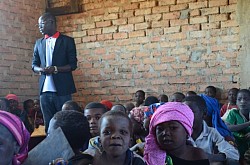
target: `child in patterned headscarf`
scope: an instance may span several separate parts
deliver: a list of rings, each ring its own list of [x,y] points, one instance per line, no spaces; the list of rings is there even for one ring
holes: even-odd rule
[[[152,117],[150,123],[150,130],[149,134],[146,138],[146,142],[144,152],[144,158],[148,165],[165,165],[163,164],[172,165],[180,165],[189,164],[196,165],[204,164],[208,165],[209,161],[205,153],[201,149],[190,146],[186,143],[188,137],[191,136],[194,117],[192,110],[186,105],[182,103],[172,102],[161,105],[155,112]]]
[[[28,156],[28,144],[30,136],[29,132],[27,130],[21,120],[16,116],[10,113],[3,111],[0,110],[0,142],[1,146],[0,155],[0,164],[3,165],[8,165],[10,164],[15,165],[19,165],[23,163]]]

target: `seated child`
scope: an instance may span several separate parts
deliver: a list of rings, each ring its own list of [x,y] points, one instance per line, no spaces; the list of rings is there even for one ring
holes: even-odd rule
[[[0,98],[0,110],[2,110],[8,112],[9,112],[9,101],[5,98]]]
[[[171,97],[170,102],[182,102],[184,100],[185,96],[184,94],[180,92],[178,92],[174,93]]]
[[[135,107],[143,106],[144,104],[145,96],[145,92],[143,90],[140,90],[136,91],[134,98],[135,103]]]
[[[216,97],[216,93],[217,91],[215,87],[213,86],[207,86],[205,89],[205,95],[206,95],[210,97],[215,98]]]
[[[126,114],[127,114],[127,111],[125,107],[121,104],[117,104],[115,105],[111,108],[112,112],[113,110],[117,110],[121,111]]]
[[[206,123],[203,119],[206,114],[206,104],[204,100],[199,96],[195,96],[190,96],[185,98],[184,103],[188,105],[193,112],[194,114],[194,120],[192,138],[190,138],[191,142],[192,142],[193,146],[198,147],[202,149],[208,154],[210,163],[215,162],[219,162],[222,164],[226,163],[227,164],[236,164],[239,160],[239,155],[238,151],[234,147],[234,146],[225,141],[223,136],[221,136],[217,130],[211,127],[208,127]]]
[[[97,102],[92,102],[88,104],[87,104],[84,110],[84,115],[87,119],[88,120],[90,129],[91,137],[95,137],[100,135],[99,134],[98,122],[102,115],[107,111],[106,107],[102,104]]]
[[[130,112],[135,106],[132,102],[129,102],[124,105],[124,106],[126,109],[126,113],[129,114]]]
[[[71,147],[75,154],[75,156],[74,156],[67,161],[72,164],[76,164],[84,160],[89,159],[89,163],[91,163],[93,159],[90,155],[87,155],[80,152],[80,149],[86,144],[87,144],[90,138],[89,124],[85,116],[81,113],[74,110],[69,110],[65,111],[61,111],[57,112],[51,120],[49,126],[48,131],[48,135],[52,134],[59,126],[61,128],[63,132]]]
[[[199,95],[205,100],[207,109],[207,113],[204,119],[209,127],[213,127],[214,128],[224,137],[226,141],[232,141],[233,143],[234,139],[233,136],[231,132],[226,125],[222,120],[220,116],[220,106],[218,100],[207,95],[203,94]]]
[[[220,112],[220,116],[224,118],[225,120],[227,116],[227,115],[224,116],[225,113],[229,110],[234,109],[232,108],[237,108],[236,102],[237,94],[239,90],[240,89],[234,88],[233,88],[229,90],[228,93],[228,103],[224,104],[221,109]]]
[[[0,164],[3,165],[17,165],[21,164],[25,161],[28,156],[28,144],[30,136],[29,132],[27,130],[21,120],[16,116],[8,112],[0,110],[0,160]]]
[[[164,94],[161,95],[160,94],[158,98],[159,102],[165,102],[163,103],[168,102],[168,96]]]
[[[101,102],[100,103],[106,106],[107,110],[107,111],[111,110],[111,109],[113,105],[111,101],[107,100],[101,100]]]
[[[186,93],[186,97],[189,96],[193,96],[197,95],[197,93],[193,91],[189,91]]]
[[[250,146],[250,121],[249,117],[250,113],[250,91],[246,89],[240,89],[237,95],[236,103],[238,107],[238,109],[234,109],[230,111],[225,121],[228,126],[229,130],[232,131],[235,138],[236,143],[238,147],[238,149],[240,153],[240,158],[242,159],[244,158],[244,154],[248,149]]]
[[[209,161],[206,155],[202,149],[191,146],[187,144],[187,139],[191,136],[194,117],[192,110],[186,105],[182,103],[174,102],[168,102],[158,108],[153,115],[150,122],[150,130],[149,134],[146,138],[146,142],[144,152],[144,157],[148,165],[162,165],[166,164],[181,165],[208,165]]]
[[[101,118],[99,123],[100,133],[100,142],[102,146],[103,150],[103,151],[100,156],[98,156],[94,157],[94,163],[92,164],[101,165],[145,165],[145,163],[143,159],[138,155],[129,150],[129,147],[132,136],[132,125],[131,121],[126,114],[122,113],[124,112],[113,110],[115,111],[110,111],[104,114]]]
[[[82,110],[80,106],[79,106],[77,102],[70,100],[68,101],[67,101],[63,104],[62,109],[63,110],[75,110],[79,112],[82,112]]]

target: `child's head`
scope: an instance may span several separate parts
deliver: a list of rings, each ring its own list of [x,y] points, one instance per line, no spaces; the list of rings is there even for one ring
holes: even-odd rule
[[[9,109],[9,101],[5,98],[0,98],[0,110],[7,111],[8,113]]]
[[[145,100],[144,106],[150,106],[152,104],[160,102],[159,101],[157,97],[153,96],[148,96]]]
[[[48,134],[50,134],[59,127],[61,128],[65,136],[73,150],[76,151],[80,149],[88,141],[90,137],[90,133],[89,126],[88,122],[86,118],[83,114],[83,113],[75,111],[76,110],[68,110],[66,111],[60,111],[56,113],[50,122],[48,132]]]
[[[125,107],[121,104],[118,104],[114,105],[111,109],[111,111],[116,110],[118,110],[126,114],[127,114],[127,111]]]
[[[111,109],[113,105],[111,101],[107,100],[101,100],[101,102],[100,103],[106,106],[106,107],[108,111],[111,110]]]
[[[135,94],[134,101],[139,105],[141,105],[145,99],[145,92],[143,90],[139,90],[138,91],[137,90]]]
[[[233,104],[234,106],[236,104],[237,94],[239,90],[238,88],[231,88],[228,92],[228,99],[229,103]]]
[[[126,154],[126,152],[129,148],[131,140],[132,130],[132,125],[131,121],[126,114],[122,112],[117,110],[112,110],[114,111],[109,111],[103,115],[99,121],[100,137],[100,141],[104,151],[106,152],[107,156],[116,157],[123,156],[121,155]]]
[[[216,88],[213,86],[207,86],[205,90],[205,94],[210,97],[215,98],[216,96]]]
[[[186,94],[186,96],[193,96],[197,95],[197,93],[193,91],[188,91]]]
[[[133,133],[137,135],[141,135],[144,134],[145,129],[144,129],[143,125],[144,115],[144,110],[148,107],[144,106],[140,106],[142,107],[136,107],[131,110],[129,116],[132,122],[133,126]]]
[[[29,99],[23,102],[23,106],[24,110],[26,110],[28,112],[33,109],[34,109],[34,101],[31,99]]]
[[[186,144],[187,136],[191,136],[194,117],[192,110],[186,105],[182,103],[176,102],[169,102],[162,105],[156,110],[151,119],[150,124],[150,130],[149,134],[146,138],[146,143],[144,153],[144,157],[148,164],[164,164],[166,156],[166,152],[171,153],[182,148]]]
[[[239,91],[237,95],[237,99],[236,104],[240,110],[245,111],[250,111],[250,91],[246,89],[243,89],[239,90]]]
[[[182,102],[184,100],[185,96],[184,94],[180,92],[178,92],[174,93],[171,97],[170,103],[171,102]]]
[[[194,114],[194,119],[193,128],[196,129],[194,128],[198,128],[203,125],[202,124],[202,123],[207,111],[206,103],[203,98],[197,95],[195,96],[189,96],[184,99],[184,104],[188,105],[193,112]]]
[[[84,110],[84,115],[87,119],[89,123],[90,131],[92,137],[98,136],[99,134],[98,122],[102,115],[107,111],[105,106],[103,104],[96,102],[92,102],[88,104],[87,104]]]
[[[40,110],[40,100],[38,99],[34,99],[34,109],[39,110]]]
[[[79,106],[77,102],[70,100],[66,102],[65,102],[62,107],[62,110],[74,110],[80,112],[82,112],[81,107]]]
[[[10,109],[10,111],[16,110],[18,108],[19,100],[17,96],[18,95],[12,94],[8,94],[5,98],[9,101]]]
[[[127,114],[131,113],[129,112],[136,106],[131,102],[127,103],[123,106],[127,109],[126,110]]]
[[[158,98],[159,102],[168,102],[168,96],[164,94],[160,95],[159,96]]]

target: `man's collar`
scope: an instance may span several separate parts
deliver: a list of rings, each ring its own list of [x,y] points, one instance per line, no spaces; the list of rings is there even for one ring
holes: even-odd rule
[[[57,31],[53,36],[50,36],[46,34],[44,37],[46,39],[50,37],[55,38],[57,39],[60,35],[60,32]]]

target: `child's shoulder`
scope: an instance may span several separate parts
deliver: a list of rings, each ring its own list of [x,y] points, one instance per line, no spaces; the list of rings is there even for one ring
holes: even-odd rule
[[[130,165],[146,165],[146,164],[143,158],[139,155],[134,152],[131,151],[131,152],[133,156],[132,160],[132,164]]]

